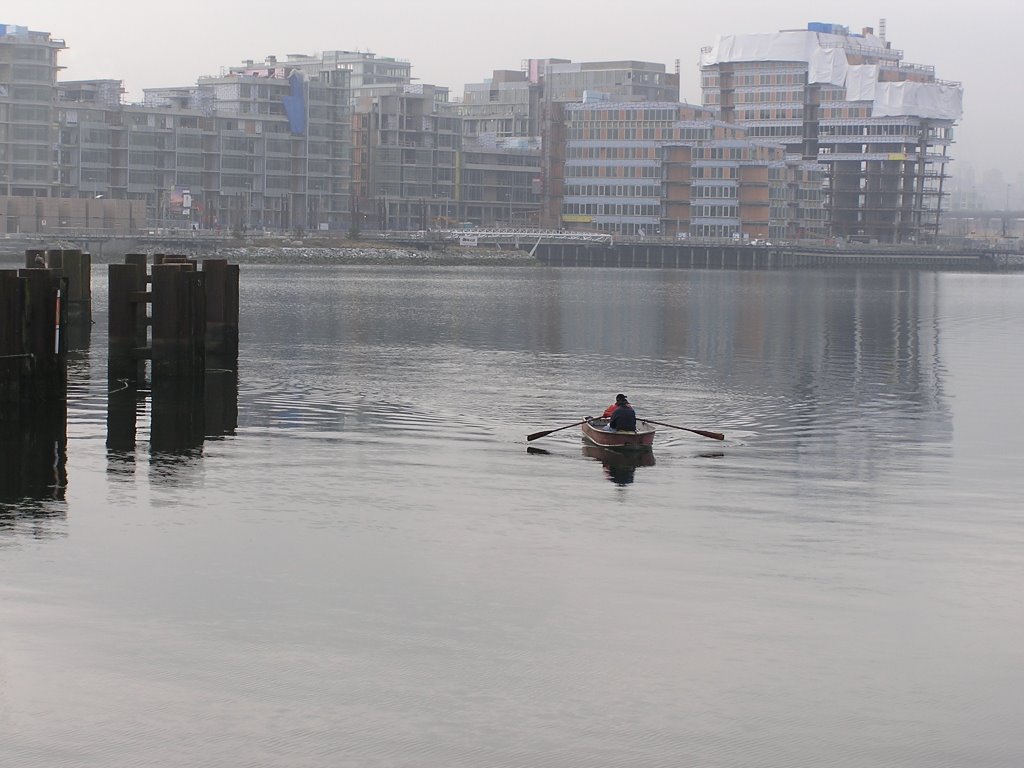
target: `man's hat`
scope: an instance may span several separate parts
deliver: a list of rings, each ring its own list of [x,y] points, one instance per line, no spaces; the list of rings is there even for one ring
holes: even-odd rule
[[[621,394],[617,394],[615,399],[617,403],[627,403],[629,402],[626,396],[626,395],[619,393]]]

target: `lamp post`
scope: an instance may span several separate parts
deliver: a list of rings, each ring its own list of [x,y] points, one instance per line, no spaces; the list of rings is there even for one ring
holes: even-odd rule
[[[1007,236],[1007,220],[1009,216],[1009,201],[1011,184],[1007,182],[1006,189],[1004,207],[1004,213],[1002,219],[1002,236],[1005,240]]]
[[[86,198],[85,215],[86,223],[86,230],[91,230],[90,198]],[[91,199],[98,200],[103,198],[105,196],[102,194],[94,194]]]

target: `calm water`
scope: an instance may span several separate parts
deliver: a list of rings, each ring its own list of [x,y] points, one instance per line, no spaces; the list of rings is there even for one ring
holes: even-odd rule
[[[132,393],[106,377],[105,267],[95,268],[96,320],[90,343],[72,362],[66,473],[53,469],[53,434],[0,441],[6,467],[0,505],[0,766],[116,766],[1021,766],[1024,753],[1024,410],[1021,405],[1024,281],[1016,276],[882,272],[774,272],[278,267],[243,267],[239,377],[213,372],[197,439],[174,401]],[[619,390],[628,393],[642,417],[726,432],[725,444],[673,429],[659,432],[651,461],[629,467],[585,451],[575,428],[526,445],[525,434],[596,415]]]

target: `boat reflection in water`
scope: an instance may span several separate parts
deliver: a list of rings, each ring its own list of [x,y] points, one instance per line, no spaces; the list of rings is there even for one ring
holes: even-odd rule
[[[638,467],[649,467],[655,465],[655,458],[652,450],[621,450],[591,445],[583,445],[582,450],[584,456],[602,463],[607,479],[617,485],[623,486],[633,483],[635,472]]]

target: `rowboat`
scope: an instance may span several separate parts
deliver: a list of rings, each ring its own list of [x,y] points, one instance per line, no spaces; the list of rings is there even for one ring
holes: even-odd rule
[[[622,450],[647,450],[652,447],[656,429],[646,421],[638,421],[636,431],[609,430],[607,426],[610,419],[602,418],[596,418],[585,421],[581,426],[584,439],[597,446]]]

